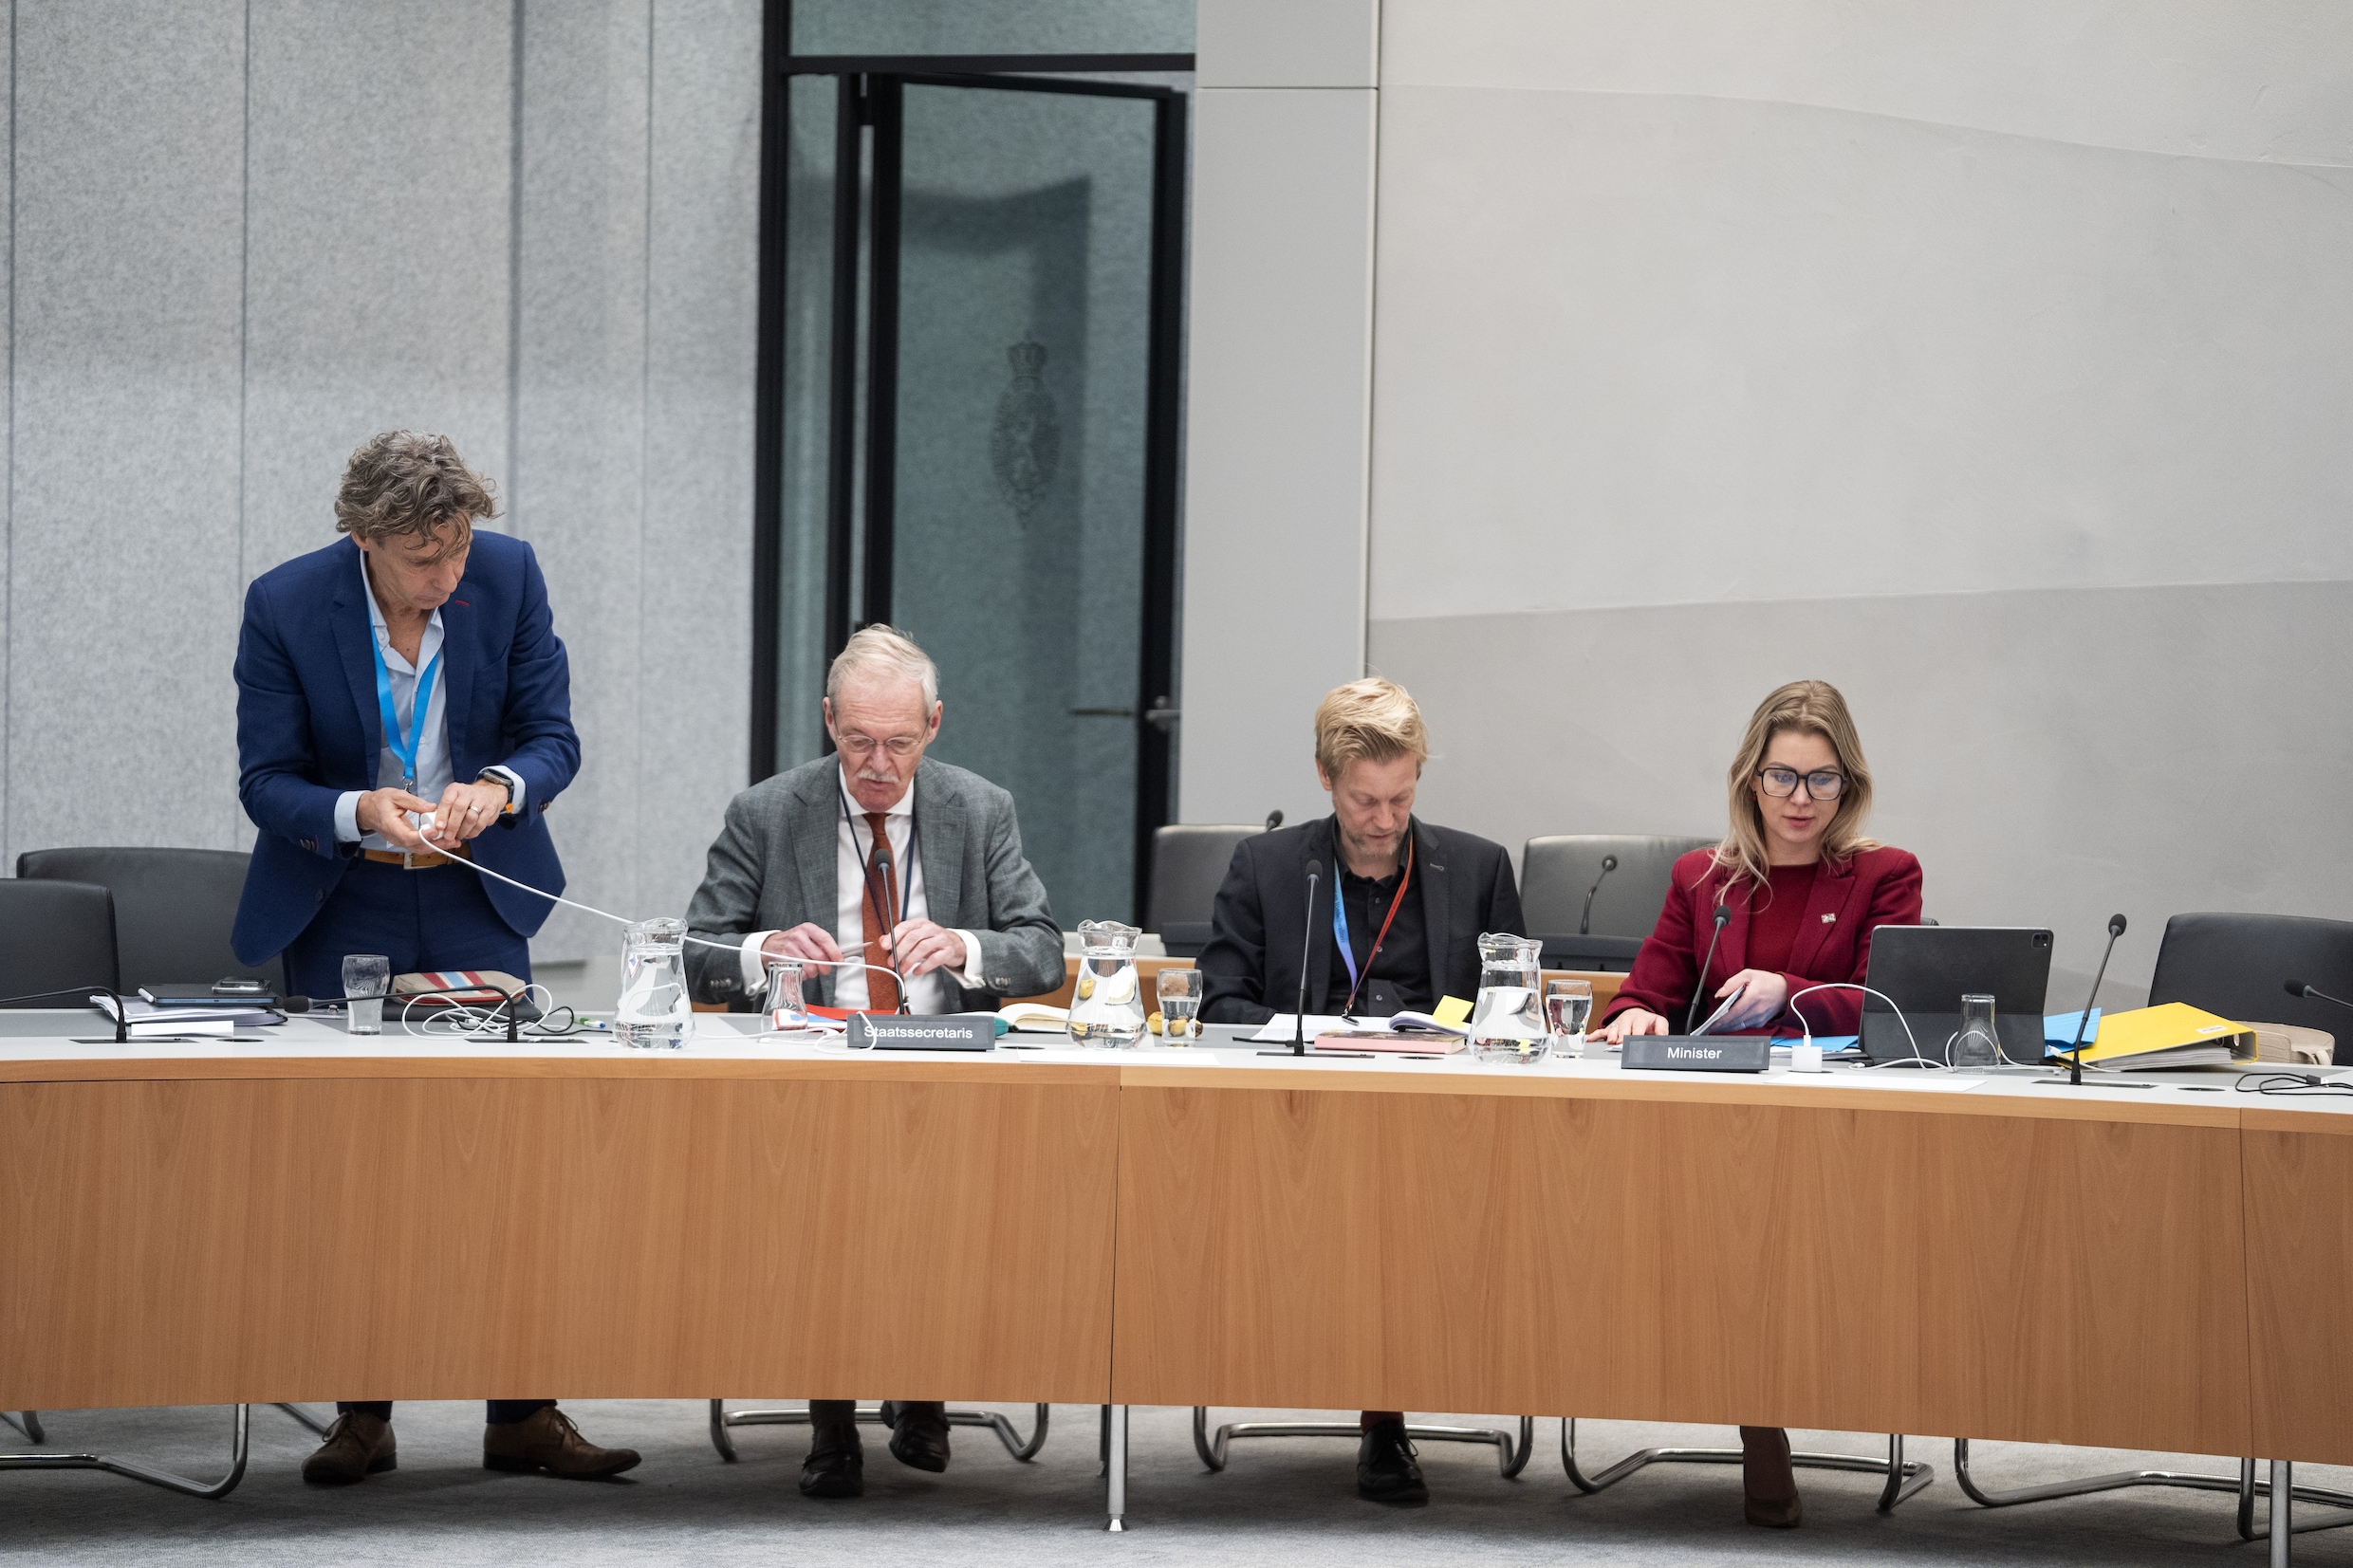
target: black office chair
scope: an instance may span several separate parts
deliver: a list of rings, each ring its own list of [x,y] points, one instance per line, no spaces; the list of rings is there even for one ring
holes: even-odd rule
[[[1266,831],[1262,826],[1232,824],[1171,824],[1155,830],[1145,929],[1160,935],[1170,957],[1196,958],[1211,939],[1214,897],[1232,862],[1234,849],[1243,839]]]
[[[283,988],[282,965],[274,956],[258,967],[239,963],[229,941],[250,857],[241,852],[200,849],[126,847],[50,849],[21,854],[16,864],[20,879],[59,879],[99,884],[112,891],[120,983],[129,989],[151,984],[205,984],[231,976],[260,979],[274,991]]]
[[[2286,984],[2299,981],[2332,995],[2353,1001],[2353,923],[2314,917],[2223,913],[2174,914],[2168,921],[2157,957],[2149,1000],[2152,1005],[2177,1001],[2237,1022],[2290,1024],[2322,1030],[2337,1038],[2336,1064],[2353,1066],[2353,1013],[2332,1003],[2288,995]]]
[[[1658,836],[1566,835],[1529,839],[1524,849],[1520,884],[1527,933],[1543,940],[1545,967],[1625,971],[1656,922],[1666,896],[1672,865],[1681,855],[1718,844],[1717,838]]]
[[[119,987],[114,903],[106,887],[80,881],[19,879],[0,880],[0,997],[11,997],[69,987]],[[70,1007],[78,1005],[73,997],[41,999],[5,1005],[25,1007]]]

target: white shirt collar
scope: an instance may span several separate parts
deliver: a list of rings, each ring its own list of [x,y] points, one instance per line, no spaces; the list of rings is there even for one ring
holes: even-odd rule
[[[360,557],[362,581],[362,593],[373,629],[390,660],[398,660],[404,673],[415,675],[418,670],[391,647],[387,624],[380,603],[374,593],[365,551],[355,551]],[[441,611],[437,606],[431,614],[427,626],[427,635],[437,647],[443,630]],[[430,656],[420,641],[419,658],[429,660]]]

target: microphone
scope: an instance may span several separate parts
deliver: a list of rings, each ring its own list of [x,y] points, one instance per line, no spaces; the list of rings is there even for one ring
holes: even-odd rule
[[[1315,894],[1325,867],[1319,859],[1309,858],[1306,865],[1307,883],[1306,908],[1307,912],[1295,1015],[1295,1036],[1290,1054],[1304,1057],[1306,1045],[1304,1035],[1305,1007],[1313,932],[1315,928],[1314,912]]]
[[[1606,876],[1617,869],[1619,862],[1615,854],[1605,856],[1603,860],[1600,873],[1594,880],[1584,905],[1578,934],[1582,936],[1589,934],[1590,913],[1592,904],[1600,887]]]
[[[1285,813],[1279,808],[1270,812],[1265,820],[1265,831],[1271,832],[1280,827],[1285,820]]]
[[[1706,956],[1702,963],[1684,1024],[1684,1031],[1687,1035],[1695,1024],[1714,951],[1722,932],[1730,918],[1729,905],[1717,904],[1714,912],[1714,931]]]
[[[907,994],[908,985],[904,968],[896,950],[895,931],[897,922],[896,891],[889,843],[885,834],[875,834],[869,875],[880,873],[884,895],[877,900],[878,923],[882,926],[882,938],[898,985],[899,996],[898,1014],[910,1015],[912,1010]]]
[[[2288,994],[2297,998],[2322,1000],[2353,1009],[2353,1003],[2319,990],[2301,981],[2290,980],[2285,984]]]
[[[2070,1061],[2069,1085],[2079,1087],[2083,1084],[2081,1050],[2090,1010],[2096,1003],[2100,986],[2104,977],[2104,971],[2117,941],[2128,928],[2125,914],[2119,913],[2112,915],[2108,925],[2108,939],[2088,997],[2081,1014],[2074,1041],[2070,1046]]]

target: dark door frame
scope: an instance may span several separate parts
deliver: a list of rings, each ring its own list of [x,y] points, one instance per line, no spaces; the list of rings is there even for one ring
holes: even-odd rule
[[[826,493],[827,544],[826,657],[837,655],[858,624],[888,618],[895,494],[899,157],[904,83],[1150,100],[1156,111],[1139,666],[1135,707],[1105,715],[1133,717],[1139,736],[1134,888],[1139,916],[1148,898],[1152,835],[1171,815],[1180,371],[1187,137],[1185,94],[1166,87],[1028,76],[1027,72],[1191,71],[1192,55],[793,56],[788,47],[790,0],[768,0],[764,51],[753,557],[753,628],[750,774],[755,784],[778,771],[783,546],[786,210],[790,80],[803,75],[833,76],[838,82]],[[868,339],[863,596],[854,620],[849,600],[851,549],[856,531],[857,304],[864,132],[871,126],[874,152],[867,287]]]

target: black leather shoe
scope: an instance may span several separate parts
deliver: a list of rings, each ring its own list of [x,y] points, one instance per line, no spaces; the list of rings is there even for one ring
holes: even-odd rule
[[[1417,1463],[1417,1453],[1401,1420],[1384,1420],[1365,1432],[1361,1441],[1357,1468],[1357,1486],[1361,1498],[1396,1506],[1418,1507],[1428,1503],[1428,1490]]]
[[[899,1402],[896,1408],[896,1419],[889,1446],[890,1453],[901,1463],[920,1470],[936,1473],[946,1470],[950,1457],[950,1440],[944,1402]]]
[[[823,1422],[813,1425],[811,1449],[805,1460],[798,1489],[806,1497],[824,1499],[848,1498],[862,1496],[862,1443],[853,1422]]]

